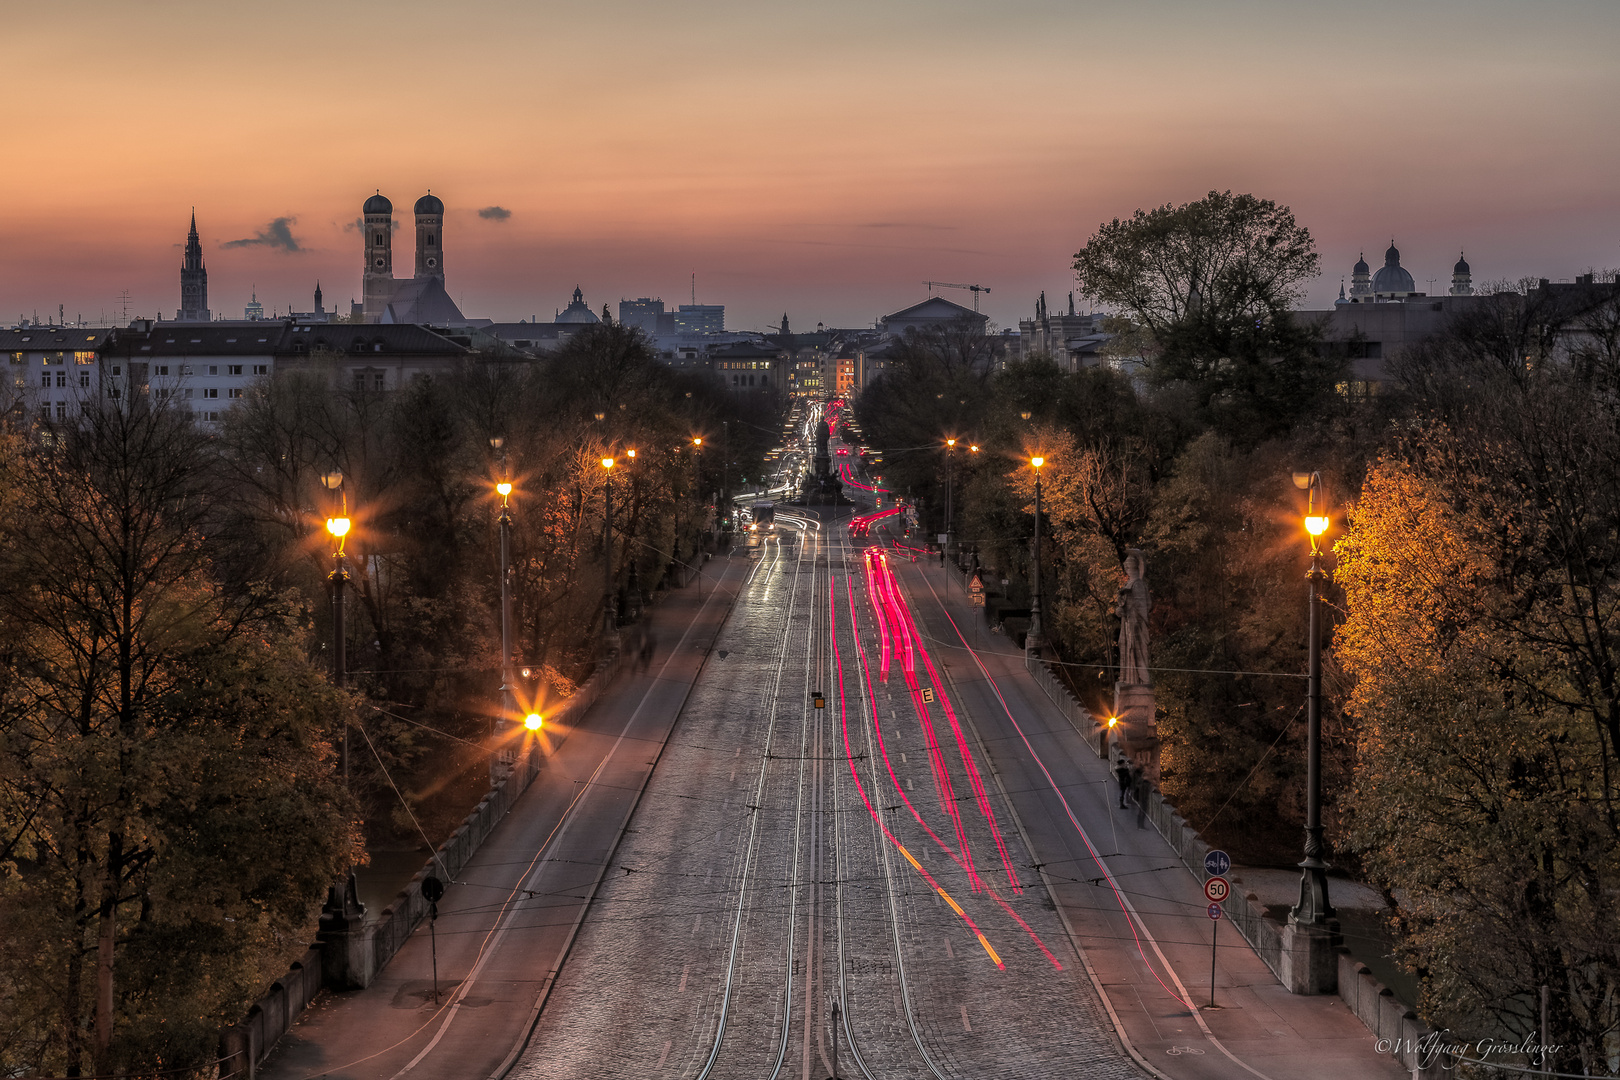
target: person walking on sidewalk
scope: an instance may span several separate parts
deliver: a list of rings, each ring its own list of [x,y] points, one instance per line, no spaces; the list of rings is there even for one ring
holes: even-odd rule
[[[1128,808],[1129,802],[1129,796],[1133,778],[1131,768],[1122,756],[1117,762],[1114,772],[1119,788],[1119,808]]]

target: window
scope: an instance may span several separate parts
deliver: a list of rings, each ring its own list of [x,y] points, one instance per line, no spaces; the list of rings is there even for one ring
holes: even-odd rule
[[[108,398],[115,400],[119,399],[121,395],[120,390],[116,387],[108,387]]]
[[[112,369],[112,376],[120,376],[122,372],[121,366],[115,365]]]
[[[55,386],[58,388],[65,388],[67,385],[67,377],[65,372],[58,372],[55,377]]]
[[[353,372],[354,388],[357,391],[364,391],[364,373],[360,371]]]
[[[67,406],[65,402],[60,401],[55,404],[55,416],[58,421],[62,421],[66,419],[67,411]]]
[[[208,373],[210,376],[214,376],[218,375],[218,365],[208,365]]]
[[[159,400],[167,400],[171,398],[173,394],[173,390],[170,388],[158,388],[156,392]]]
[[[79,384],[81,388],[88,388],[90,385],[90,377],[88,372],[81,372],[79,378]]]
[[[168,365],[159,365],[156,373],[160,376],[167,376],[170,374]]]
[[[19,351],[10,353],[10,362],[13,364],[23,364],[25,361],[25,354]]]
[[[182,399],[189,400],[193,398],[194,392],[192,388],[185,388],[182,392]]]
[[[193,371],[191,365],[182,365],[179,373],[183,376],[189,376],[193,374]]]
[[[374,246],[382,246],[385,242],[385,233],[379,232],[375,234]]]
[[[49,353],[45,356],[43,362],[47,365],[55,364],[58,365],[65,363],[65,354],[62,352],[56,352],[53,358]]]
[[[52,381],[51,376],[48,372],[42,375],[42,387],[47,389],[51,387]]]
[[[238,399],[244,397],[244,390],[241,388],[231,388],[228,392],[228,398]]]
[[[269,366],[264,364],[253,365],[252,372],[256,376],[269,375]]]
[[[373,380],[374,384],[373,388],[378,391],[385,390],[385,375],[382,373],[376,373]]]
[[[217,399],[218,395],[218,388],[208,387],[210,388],[204,388],[202,396],[208,399]]]
[[[230,375],[239,376],[243,374],[243,365],[228,365],[228,374]]]

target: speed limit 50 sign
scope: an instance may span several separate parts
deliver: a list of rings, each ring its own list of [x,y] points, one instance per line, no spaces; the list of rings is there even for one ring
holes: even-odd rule
[[[1227,899],[1230,893],[1230,883],[1225,877],[1217,875],[1209,878],[1204,885],[1205,896],[1212,903],[1222,903]]]

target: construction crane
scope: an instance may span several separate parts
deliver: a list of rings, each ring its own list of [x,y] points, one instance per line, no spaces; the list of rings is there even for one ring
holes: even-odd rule
[[[966,284],[931,281],[925,281],[924,284],[929,287],[930,291],[935,287],[944,287],[970,290],[973,294],[974,312],[979,312],[979,293],[989,293],[992,289],[976,284]]]

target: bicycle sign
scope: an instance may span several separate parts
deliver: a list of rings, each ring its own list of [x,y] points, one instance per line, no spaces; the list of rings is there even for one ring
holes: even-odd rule
[[[1204,885],[1204,891],[1207,899],[1213,904],[1217,904],[1226,900],[1230,893],[1230,885],[1227,879],[1221,876],[1215,876],[1208,879]]]
[[[1214,876],[1225,876],[1231,868],[1231,861],[1225,850],[1213,849],[1206,853],[1204,860],[1204,866],[1207,874]]]

